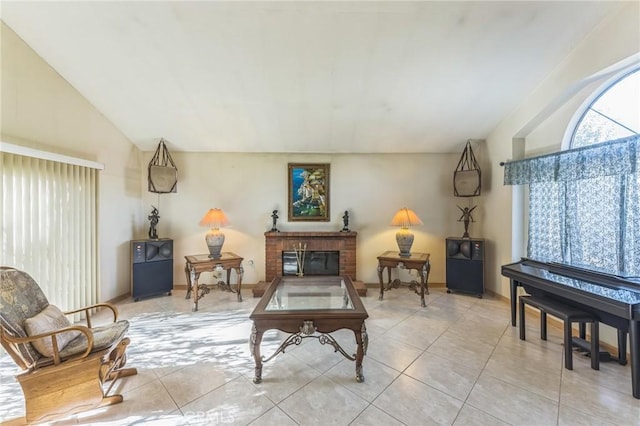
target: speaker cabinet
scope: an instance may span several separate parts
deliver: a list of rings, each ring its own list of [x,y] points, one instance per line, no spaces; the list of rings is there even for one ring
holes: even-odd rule
[[[484,258],[485,244],[483,239],[466,239],[450,237],[446,239],[446,278],[447,292],[457,291],[475,294],[481,298],[484,292]]]
[[[158,295],[164,293],[170,295],[173,288],[173,241],[170,239],[159,239],[155,240],[131,240],[131,290],[132,296],[136,302],[141,298]]]

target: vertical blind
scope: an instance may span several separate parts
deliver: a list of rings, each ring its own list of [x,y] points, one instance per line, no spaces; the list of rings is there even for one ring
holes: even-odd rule
[[[4,152],[0,152],[0,205],[2,213],[0,220],[1,230],[0,265],[12,267],[26,271],[36,280],[51,303],[65,311],[98,303],[97,210],[97,170],[93,168]]]

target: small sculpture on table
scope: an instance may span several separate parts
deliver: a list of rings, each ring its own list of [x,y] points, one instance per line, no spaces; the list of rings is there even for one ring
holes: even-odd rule
[[[345,210],[343,217],[342,216],[344,226],[343,227],[341,231],[342,232],[350,232],[349,227],[348,229],[349,223],[349,214],[347,210]]]
[[[278,214],[278,210],[273,210],[271,217],[272,217],[272,227],[270,231],[273,232],[280,232],[277,228],[276,223],[278,218],[279,218]]]
[[[148,234],[150,239],[157,240],[158,238],[157,230],[156,228],[160,218],[158,209],[154,206],[151,207],[153,207],[152,211],[148,217],[148,220],[150,220],[150,226]]]
[[[477,206],[472,207],[471,210],[469,207],[461,208],[460,206],[456,206],[461,210],[462,213],[461,217],[457,220],[460,222],[464,222],[464,225],[465,231],[462,237],[463,238],[470,238],[468,231],[468,229],[470,222],[474,222],[473,218],[471,214],[471,213]]]

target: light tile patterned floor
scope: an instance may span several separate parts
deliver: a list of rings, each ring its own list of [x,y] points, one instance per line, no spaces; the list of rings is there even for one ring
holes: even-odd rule
[[[121,317],[131,320],[129,365],[138,367],[139,375],[122,380],[119,385],[125,402],[69,417],[58,424],[114,424],[203,425],[228,424],[273,425],[626,425],[640,424],[640,401],[631,397],[630,368],[613,363],[602,363],[600,372],[591,370],[588,358],[575,354],[573,372],[563,368],[561,331],[551,327],[548,342],[538,339],[537,321],[529,321],[528,341],[519,341],[517,328],[511,327],[508,304],[502,300],[447,293],[444,288],[432,288],[425,308],[419,308],[419,297],[404,287],[387,292],[382,303],[373,288],[363,300],[370,316],[367,321],[369,348],[364,360],[365,383],[355,383],[355,364],[312,338],[265,363],[262,384],[252,384],[253,363],[248,346],[251,325],[248,316],[257,302],[248,290],[239,304],[234,294],[213,290],[200,301],[200,311],[194,314],[184,292],[134,302],[130,300],[118,304]],[[21,391],[13,376],[17,370],[4,351],[0,356],[0,420],[9,424],[23,424],[24,409]],[[268,356],[286,335],[275,331],[265,334],[261,352]],[[353,332],[339,331],[333,335],[349,351],[355,351]]]

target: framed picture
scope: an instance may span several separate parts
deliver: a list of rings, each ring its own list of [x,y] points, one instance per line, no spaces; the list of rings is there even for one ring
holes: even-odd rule
[[[288,217],[289,221],[329,221],[329,188],[330,164],[297,164],[289,163],[288,168]]]

